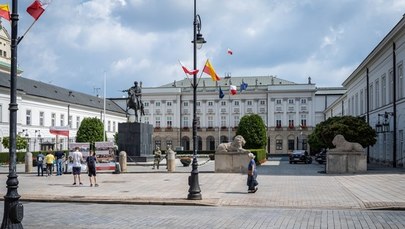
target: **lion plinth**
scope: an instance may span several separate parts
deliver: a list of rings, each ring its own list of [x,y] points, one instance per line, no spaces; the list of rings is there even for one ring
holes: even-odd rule
[[[333,140],[332,143],[332,144],[337,147],[333,149],[330,149],[330,151],[350,152],[364,152],[364,148],[361,145],[361,144],[354,142],[349,142],[345,139],[343,135],[336,135]]]
[[[222,153],[233,152],[246,153],[250,153],[250,151],[242,148],[244,146],[246,142],[244,138],[240,135],[237,135],[232,142],[228,143],[223,143],[219,144],[217,148],[216,153]]]

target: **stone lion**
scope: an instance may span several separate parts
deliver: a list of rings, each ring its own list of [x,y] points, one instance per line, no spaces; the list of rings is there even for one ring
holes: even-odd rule
[[[330,150],[332,151],[349,152],[347,151],[358,152],[364,152],[364,148],[361,145],[361,144],[354,142],[349,142],[345,139],[343,135],[336,135],[333,140],[332,143],[336,148]]]
[[[246,142],[244,138],[240,135],[237,135],[232,142],[228,143],[223,143],[219,144],[216,151],[217,153],[230,152],[234,152],[249,153],[250,151],[242,148],[245,144]]]

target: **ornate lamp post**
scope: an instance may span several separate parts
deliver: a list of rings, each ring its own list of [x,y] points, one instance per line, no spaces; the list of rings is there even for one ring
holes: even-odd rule
[[[189,185],[189,193],[187,198],[190,200],[202,200],[200,185],[199,187],[198,173],[197,150],[197,118],[196,113],[197,105],[197,73],[195,73],[193,77],[193,121],[192,125],[193,129],[193,154],[192,169],[191,174],[188,181]],[[193,22],[194,30],[193,34],[194,36],[192,43],[193,43],[193,49],[194,69],[197,69],[197,48],[200,49],[205,42],[206,42],[200,32],[201,28],[201,20],[200,16],[196,14],[196,0],[194,0],[194,24]]]
[[[12,0],[11,27],[11,58],[10,81],[10,97],[9,112],[10,116],[9,125],[10,134],[9,163],[9,173],[7,181],[7,193],[4,197],[4,210],[1,228],[23,228],[21,223],[23,218],[23,205],[19,201],[20,196],[17,191],[19,182],[18,181],[16,171],[16,141],[17,119],[17,114],[18,106],[16,98],[17,88],[17,53],[18,35],[17,37],[18,29],[18,0]]]

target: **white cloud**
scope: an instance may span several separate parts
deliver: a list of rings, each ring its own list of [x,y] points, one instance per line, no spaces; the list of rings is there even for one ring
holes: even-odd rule
[[[229,71],[234,75],[276,75],[280,78],[299,83],[306,82],[309,75],[318,86],[339,86],[366,56],[402,17],[405,2],[401,0],[330,1],[312,0],[287,0],[283,1],[241,0],[226,1],[208,0],[198,0],[197,12],[202,18],[202,33],[207,42],[202,49],[198,51],[198,64],[200,68],[209,57],[219,75]],[[71,0],[67,1],[53,1],[19,46],[19,64],[24,71],[23,77],[41,79],[45,82],[51,81],[57,85],[89,93],[94,86],[102,87],[101,73],[108,71],[109,92],[120,96],[118,91],[130,87],[134,80],[143,81],[145,86],[156,86],[183,79],[184,75],[177,62],[178,58],[189,67],[193,62],[192,38],[193,28],[193,2],[181,0]],[[32,17],[21,11],[19,28],[23,31],[32,23]],[[234,53],[232,57],[226,54],[227,47],[233,49]],[[22,2],[20,8],[25,9],[30,2]],[[82,80],[82,84],[77,85],[77,80]]]

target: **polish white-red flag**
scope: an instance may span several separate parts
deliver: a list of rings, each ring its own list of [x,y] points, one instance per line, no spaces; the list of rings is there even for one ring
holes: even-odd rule
[[[234,85],[230,85],[230,94],[233,95],[237,94],[237,87]]]
[[[233,51],[229,48],[228,47],[227,52],[229,55],[233,55]]]
[[[183,63],[179,60],[180,65],[181,65],[184,72],[189,75],[193,75],[198,73],[200,71],[197,69],[193,70],[189,70],[188,68],[183,65]]]

